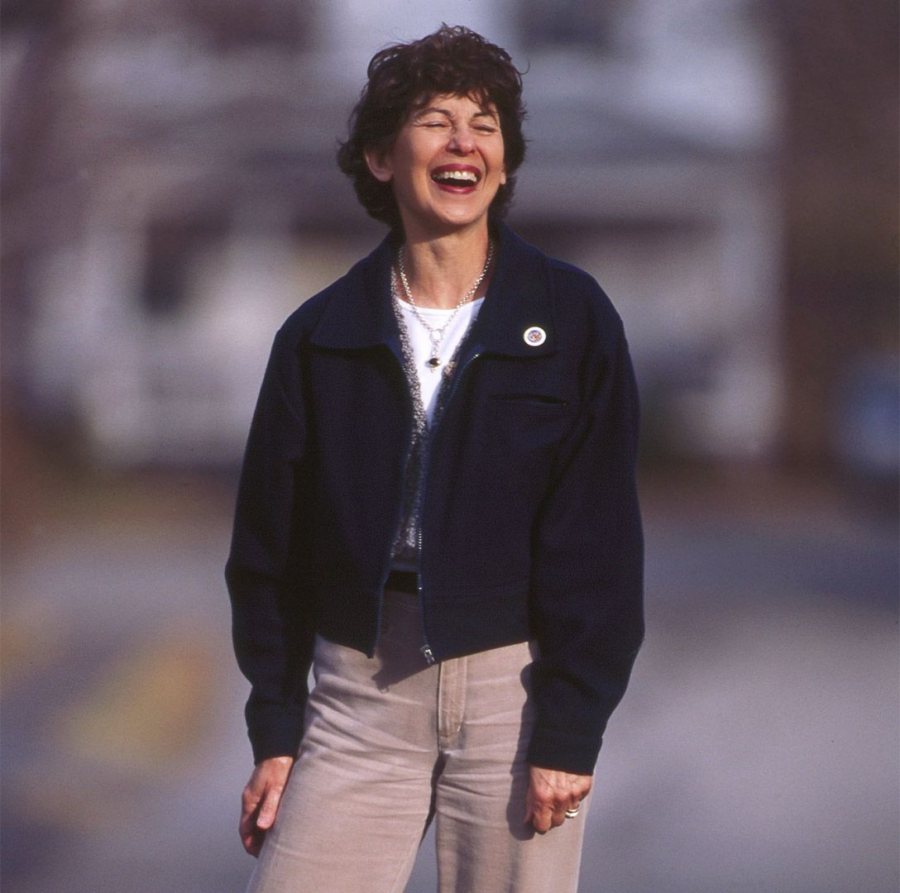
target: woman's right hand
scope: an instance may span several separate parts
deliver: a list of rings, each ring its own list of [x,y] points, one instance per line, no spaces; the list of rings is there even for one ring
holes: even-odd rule
[[[242,793],[242,809],[239,829],[241,840],[245,850],[254,857],[258,856],[266,833],[274,824],[281,798],[294,762],[293,757],[281,756],[264,760],[256,765],[250,778]]]

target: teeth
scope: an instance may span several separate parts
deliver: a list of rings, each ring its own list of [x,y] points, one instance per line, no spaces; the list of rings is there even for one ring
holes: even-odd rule
[[[437,180],[446,180],[473,183],[477,183],[477,177],[475,173],[470,171],[454,170],[436,173],[433,178]]]

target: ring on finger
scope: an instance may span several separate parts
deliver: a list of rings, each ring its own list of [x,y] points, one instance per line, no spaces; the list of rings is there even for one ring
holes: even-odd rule
[[[578,806],[566,810],[565,815],[566,819],[572,819],[578,816],[580,809],[580,803]]]

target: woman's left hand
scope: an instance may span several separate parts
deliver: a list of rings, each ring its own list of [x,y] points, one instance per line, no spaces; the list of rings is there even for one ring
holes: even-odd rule
[[[531,766],[530,771],[529,787],[527,792],[525,822],[530,822],[537,831],[542,834],[554,827],[562,825],[566,820],[566,810],[575,810],[591,790],[593,776],[577,774]]]

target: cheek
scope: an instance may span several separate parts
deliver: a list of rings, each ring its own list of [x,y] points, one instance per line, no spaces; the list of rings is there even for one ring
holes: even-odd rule
[[[507,175],[505,161],[505,148],[502,144],[499,148],[497,155],[497,165],[500,170],[500,180],[499,178],[500,185],[505,185],[507,181]]]

